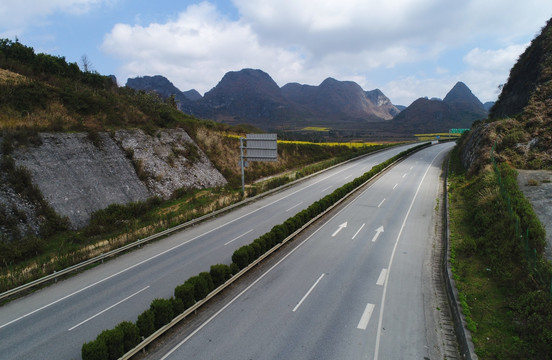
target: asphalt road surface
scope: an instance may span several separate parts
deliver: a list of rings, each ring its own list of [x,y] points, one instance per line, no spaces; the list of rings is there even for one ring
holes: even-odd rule
[[[154,298],[170,298],[176,286],[214,264],[231,262],[231,255],[236,248],[248,243],[343,184],[352,180],[375,166],[410,146],[404,146],[383,151],[343,165],[291,187],[231,212],[174,234],[164,239],[145,246],[72,277],[0,307],[0,359],[79,359],[83,343],[94,339],[103,330],[112,328],[122,321],[136,321],[138,315],[148,308]],[[394,226],[383,221],[397,222],[404,211],[396,209],[398,218],[380,218],[385,230],[381,237],[393,234]],[[334,270],[329,269],[321,271],[329,273],[320,281],[321,285],[333,283]],[[340,239],[358,226],[351,219],[348,226],[338,234]],[[390,196],[379,208],[384,208],[396,202],[402,202]],[[372,222],[364,227],[364,236],[373,236]],[[321,273],[312,278],[301,274],[304,282],[314,281]],[[402,180],[399,191],[412,175]],[[418,171],[418,165],[412,165],[414,173]],[[434,196],[426,201],[435,201]],[[359,232],[358,239],[363,238]]]
[[[151,357],[157,359],[430,359],[443,358],[435,317],[438,310],[430,298],[429,279],[424,278],[430,257],[442,160],[454,144],[440,144],[421,151],[401,162],[373,183],[360,195],[327,221],[290,253],[262,274],[244,291],[232,299],[215,315],[196,326],[195,330],[188,329],[178,341],[171,340]]]

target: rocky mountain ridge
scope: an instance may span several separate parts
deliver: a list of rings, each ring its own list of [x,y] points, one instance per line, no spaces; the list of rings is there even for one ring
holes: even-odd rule
[[[329,77],[317,86],[289,83],[280,88],[268,74],[258,69],[243,69],[239,71],[228,72],[214,88],[206,93],[202,98],[193,100],[188,97],[182,96],[180,90],[170,86],[168,81],[157,90],[148,85],[149,78],[136,78],[127,80],[127,86],[143,90],[153,90],[166,97],[170,92],[177,94],[178,106],[183,112],[200,117],[213,119],[230,124],[247,123],[265,130],[272,130],[286,128],[300,128],[306,126],[332,124],[333,127],[348,126],[352,123],[358,126],[368,122],[388,121],[401,111],[379,90],[365,91],[353,81],[339,81]]]
[[[447,132],[452,128],[470,128],[474,121],[486,118],[489,109],[493,103],[483,104],[464,83],[459,82],[441,99],[419,98],[408,107],[396,106],[378,89],[365,91],[355,82],[327,78],[318,86],[289,83],[280,88],[268,74],[260,70],[252,69],[245,69],[238,71],[228,72],[215,87],[200,98],[196,95],[192,98],[186,96],[166,79],[160,76],[128,79],[127,86],[142,90],[155,91],[165,98],[175,93],[179,109],[188,114],[231,124],[246,123],[268,131],[290,130],[295,131],[311,126],[328,127],[346,134],[355,134],[366,137],[389,137],[409,135],[427,132]]]
[[[416,131],[420,133],[429,132],[447,132],[452,128],[470,128],[474,121],[485,119],[488,113],[481,101],[477,98],[465,84],[458,81],[442,100],[436,99],[419,98],[395,117],[393,121],[395,125],[409,131]]]

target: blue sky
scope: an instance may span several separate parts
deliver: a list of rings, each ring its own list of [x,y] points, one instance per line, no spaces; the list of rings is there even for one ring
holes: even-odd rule
[[[355,81],[366,90],[379,88],[396,104],[408,105],[417,98],[425,96],[443,98],[457,81],[463,81],[482,102],[495,100],[498,95],[498,86],[506,82],[510,69],[523,51],[552,15],[552,0],[379,0],[213,0],[209,1],[129,0],[0,0],[0,38],[16,39],[39,52],[66,57],[67,61],[81,64],[85,55],[94,70],[104,75],[115,74],[121,86],[131,77],[159,74],[165,76],[183,91],[194,88],[202,94],[214,87],[226,72],[250,67],[265,70],[281,87],[290,81],[317,86],[327,77]]]

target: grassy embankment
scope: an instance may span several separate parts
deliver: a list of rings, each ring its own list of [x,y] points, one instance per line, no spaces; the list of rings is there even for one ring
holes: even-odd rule
[[[451,247],[451,259],[455,281],[460,294],[461,304],[474,342],[476,353],[480,359],[550,359],[552,355],[552,292],[551,288],[552,266],[543,258],[544,240],[544,231],[528,202],[517,188],[515,170],[504,164],[497,166],[496,171],[491,167],[487,167],[476,176],[468,178],[459,160],[458,149],[454,149],[451,158],[449,183]]]

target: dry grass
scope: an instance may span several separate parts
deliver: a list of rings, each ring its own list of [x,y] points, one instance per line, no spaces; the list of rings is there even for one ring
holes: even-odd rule
[[[0,68],[0,80],[1,82],[12,83],[16,85],[26,81],[28,81],[28,80],[25,76],[3,69]]]

